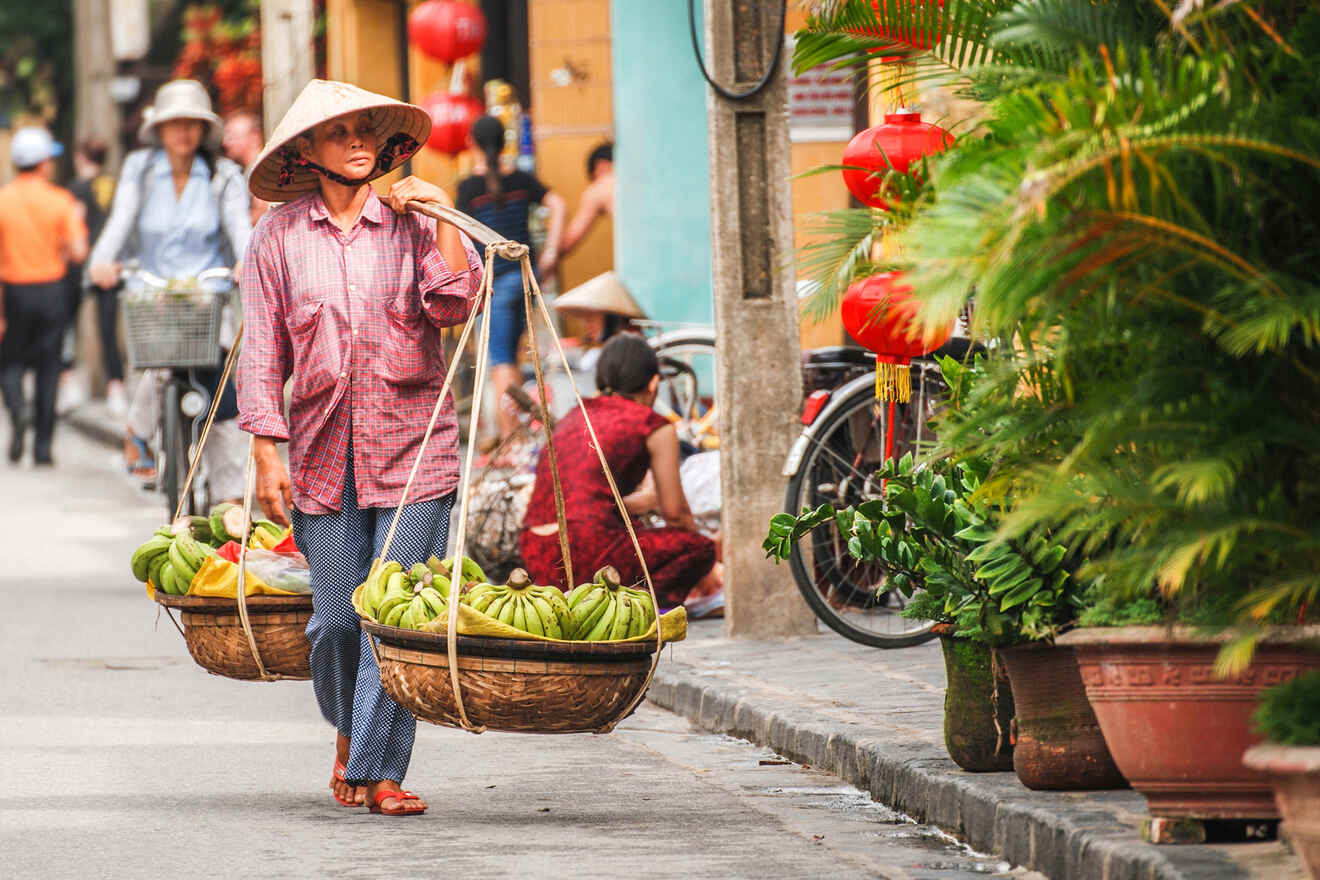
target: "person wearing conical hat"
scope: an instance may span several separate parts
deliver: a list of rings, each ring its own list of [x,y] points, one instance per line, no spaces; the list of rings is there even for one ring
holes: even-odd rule
[[[314,611],[307,628],[315,694],[323,715],[339,732],[331,787],[338,802],[395,817],[425,811],[425,801],[401,788],[411,754],[416,721],[384,693],[368,637],[360,631],[350,596],[377,558],[415,460],[446,370],[440,329],[465,322],[476,302],[482,273],[478,254],[456,228],[404,211],[411,199],[451,204],[443,189],[413,176],[394,183],[383,201],[369,184],[411,156],[428,138],[432,120],[421,108],[342,83],[316,80],[299,95],[248,172],[251,195],[278,204],[266,213],[255,228],[239,280],[245,315],[245,341],[238,372],[240,427],[255,436],[256,496],[269,519],[293,524],[295,541],[311,568]],[[406,567],[445,553],[458,472],[458,427],[451,397],[445,403],[410,490],[388,555]],[[287,470],[276,444],[288,442]],[[283,387],[293,382],[287,413]]]

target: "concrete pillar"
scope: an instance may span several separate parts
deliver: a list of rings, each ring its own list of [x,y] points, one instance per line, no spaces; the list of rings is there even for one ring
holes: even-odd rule
[[[802,399],[790,191],[790,149],[786,103],[785,58],[765,89],[753,96],[733,102],[707,90],[711,184],[711,213],[723,514],[722,527],[726,580],[726,631],[730,636],[771,637],[815,633],[816,621],[795,587],[789,567],[765,560],[761,545],[771,516],[782,511],[785,481],[779,472],[790,445],[800,429],[796,418]],[[778,4],[710,2],[706,12],[706,56],[713,79],[731,90],[740,91],[761,79],[776,41],[782,41]]]
[[[312,0],[262,0],[261,9],[264,129],[267,136],[283,116],[304,86],[313,78],[315,57],[314,32],[315,15]]]
[[[84,137],[95,136],[103,138],[110,147],[106,168],[115,170],[121,157],[119,105],[111,98],[110,85],[115,73],[115,60],[113,55],[110,0],[75,0],[73,8],[75,83],[75,110],[74,143],[65,146],[71,151]],[[94,298],[89,296],[75,315],[76,341],[75,361],[84,372],[89,392],[98,396],[104,392],[105,380]]]
[[[104,138],[110,146],[109,167],[116,168],[119,158],[119,107],[111,97],[110,85],[115,73],[115,62],[112,52],[109,0],[74,0],[75,126],[75,141],[94,135]]]

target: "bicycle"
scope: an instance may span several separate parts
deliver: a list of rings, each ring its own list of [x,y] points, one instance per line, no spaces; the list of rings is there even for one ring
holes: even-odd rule
[[[123,287],[120,293],[127,359],[132,369],[162,371],[160,416],[151,443],[157,454],[156,488],[164,495],[170,515],[203,513],[211,507],[204,463],[199,461],[189,496],[180,505],[180,491],[199,446],[201,428],[213,400],[212,391],[198,375],[198,370],[214,370],[220,362],[221,352],[219,337],[223,310],[232,289],[232,271],[226,267],[206,270],[195,278],[170,281],[155,275],[131,262],[121,272]],[[158,381],[148,374],[140,381]]]
[[[787,479],[785,509],[792,514],[827,503],[839,508],[881,498],[884,490],[875,473],[884,460],[889,408],[875,400],[874,354],[859,348],[836,347],[808,352],[804,357],[804,371],[816,370],[839,380],[837,386],[827,379],[807,394],[801,416],[803,430],[790,449],[782,473]],[[799,590],[820,621],[845,638],[873,647],[890,648],[917,645],[934,637],[929,622],[910,621],[900,615],[908,600],[902,593],[886,588],[887,574],[879,564],[855,561],[847,550],[847,540],[831,522],[816,529],[792,547],[788,562]],[[928,425],[948,390],[933,355],[912,361],[912,395],[909,403],[895,405],[893,456],[919,455],[935,438]],[[937,353],[962,358],[971,343],[957,336]]]
[[[690,325],[661,332],[647,339],[660,360],[661,380],[655,407],[657,411],[673,419],[678,430],[680,440],[689,452],[707,451],[719,448],[718,411],[716,403],[716,346],[714,329],[706,326]],[[657,322],[641,322],[645,328],[655,329],[665,326]]]

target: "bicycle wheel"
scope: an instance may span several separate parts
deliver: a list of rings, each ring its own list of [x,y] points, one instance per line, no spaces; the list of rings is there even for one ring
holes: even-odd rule
[[[717,429],[712,418],[716,393],[716,353],[713,329],[688,329],[669,332],[649,340],[661,362],[661,382],[657,395],[655,407],[659,413],[677,416],[680,439],[699,449],[716,448],[718,441]]]
[[[186,449],[180,415],[180,393],[178,383],[172,379],[164,384],[162,404],[161,450],[164,459],[161,465],[161,483],[167,504],[168,516],[173,517],[178,505],[180,485],[186,472],[181,469],[186,467]]]
[[[812,531],[791,548],[789,559],[794,578],[805,600],[823,623],[850,640],[875,647],[888,648],[915,645],[934,637],[929,622],[910,620],[899,615],[908,600],[899,592],[886,589],[887,573],[879,563],[857,561],[847,552],[847,541],[832,521]],[[883,461],[889,408],[874,399],[874,386],[868,376],[844,386],[842,401],[824,417],[787,488],[786,507],[791,514],[826,503],[840,508],[881,497],[881,482],[874,474]],[[916,454],[934,438],[927,424],[945,390],[936,366],[918,361],[912,364],[913,393],[911,402],[895,407],[895,455]]]

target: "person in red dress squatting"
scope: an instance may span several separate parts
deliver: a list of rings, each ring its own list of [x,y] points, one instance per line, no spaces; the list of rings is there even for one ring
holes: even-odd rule
[[[442,384],[445,368],[439,329],[466,321],[476,301],[482,276],[478,254],[456,229],[403,211],[411,198],[450,204],[444,190],[412,176],[391,185],[385,206],[368,183],[398,165],[427,140],[431,122],[424,110],[341,83],[312,81],[294,102],[249,174],[252,196],[280,204],[262,217],[251,238],[240,279],[246,334],[238,372],[239,426],[254,435],[258,498],[268,517],[282,524],[293,521],[295,540],[311,567],[314,612],[307,628],[315,694],[323,714],[339,731],[331,788],[340,803],[390,815],[416,815],[427,808],[423,799],[401,789],[414,740],[415,720],[384,693],[366,635],[361,632],[349,599],[380,550]],[[458,428],[451,398],[442,412],[400,520],[389,555],[406,566],[444,553],[458,473]],[[284,469],[276,443],[289,442],[289,470]],[[286,418],[283,388],[292,377],[292,398]]]
[[[652,409],[659,385],[659,363],[647,340],[633,334],[619,334],[603,347],[595,373],[600,395],[584,402],[596,435],[631,515],[658,510],[668,525],[636,532],[662,608],[677,606],[691,597],[707,596],[723,586],[715,542],[698,533],[679,479],[679,441],[675,427]],[[575,409],[557,424],[553,436],[561,475],[574,579],[586,583],[601,566],[612,565],[620,572],[623,584],[642,583],[644,574],[586,429],[581,410]],[[528,572],[537,583],[568,588],[560,547],[548,452],[542,451],[519,545]]]

